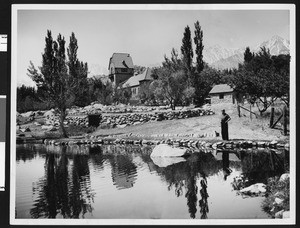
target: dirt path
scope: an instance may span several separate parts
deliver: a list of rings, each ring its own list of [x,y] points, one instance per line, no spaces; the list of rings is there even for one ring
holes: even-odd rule
[[[226,112],[231,116],[231,120],[229,123],[229,139],[261,140],[280,140],[287,141],[289,137],[287,136],[283,136],[280,130],[275,129],[271,129],[268,127],[269,121],[267,118],[255,118],[253,115],[252,121],[248,116],[238,117],[235,105],[221,104],[216,105],[212,105],[211,108],[217,114],[208,116],[203,116],[185,119],[171,120],[167,120],[159,122],[150,122],[135,126],[131,126],[121,129],[116,128],[112,129],[99,129],[91,135],[102,135],[125,134],[138,134],[148,136],[164,134],[176,135],[177,134],[206,134],[206,139],[212,138],[212,137],[216,139],[214,132],[220,133],[220,114],[222,109],[226,109]],[[218,138],[221,139],[220,135]]]

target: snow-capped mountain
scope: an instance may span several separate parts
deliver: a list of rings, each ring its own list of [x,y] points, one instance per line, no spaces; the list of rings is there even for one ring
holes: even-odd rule
[[[217,69],[222,69],[237,68],[239,63],[243,63],[244,57],[243,55],[246,47],[244,47],[237,49],[230,49],[222,47],[220,45],[216,45],[203,50],[203,55],[204,61],[208,63],[211,66]],[[255,47],[250,47],[251,51],[256,53],[260,51],[261,47],[265,47],[270,50],[270,55],[289,54],[289,41],[276,35],[269,40],[263,42]]]
[[[290,43],[288,40],[282,38],[282,37],[275,35],[269,40],[262,43],[254,49],[254,52],[258,52],[259,51],[261,47],[265,47],[270,50],[270,54],[272,55],[287,54],[289,53]]]

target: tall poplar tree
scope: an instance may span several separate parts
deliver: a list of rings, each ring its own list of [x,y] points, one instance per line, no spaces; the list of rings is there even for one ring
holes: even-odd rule
[[[88,71],[88,67],[87,63],[84,63],[78,59],[77,55],[78,45],[77,39],[74,34],[73,31],[70,37],[70,42],[67,50],[68,58],[68,62],[67,64],[69,68],[69,74],[71,75],[74,98],[74,104],[78,106],[84,106],[88,104],[89,102],[88,80],[87,79]]]
[[[28,70],[28,75],[35,83],[38,89],[42,95],[41,99],[42,99],[46,102],[50,102],[54,106],[58,112],[60,117],[59,120],[61,133],[63,137],[68,137],[64,125],[64,121],[67,114],[66,109],[72,102],[71,98],[70,79],[66,62],[65,49],[65,41],[61,34],[58,35],[57,41],[54,41],[50,30],[48,30],[47,35],[45,39],[45,45],[44,52],[42,55],[42,65],[40,68],[40,73],[36,68],[31,61]]]
[[[202,87],[205,83],[205,78],[203,78],[204,75],[200,73],[204,70],[203,51],[204,47],[203,42],[203,32],[200,25],[199,21],[198,21],[194,24],[195,28],[194,34],[195,32],[194,42],[196,47],[195,49],[196,57],[196,61],[195,74],[193,83],[195,88],[195,92],[194,101],[195,105],[200,106],[203,101],[203,91],[201,91],[207,89]]]
[[[185,28],[184,35],[182,41],[181,51],[182,55],[182,59],[184,67],[185,73],[187,74],[187,78],[190,85],[192,82],[192,67],[193,54],[192,45],[191,32],[189,26],[188,26],[186,27]]]
[[[199,21],[198,21],[193,25],[195,25],[195,29],[194,33],[195,33],[194,41],[196,48],[195,46],[196,62],[196,73],[201,73],[204,68],[203,53],[204,46],[203,43],[203,32],[200,25]]]

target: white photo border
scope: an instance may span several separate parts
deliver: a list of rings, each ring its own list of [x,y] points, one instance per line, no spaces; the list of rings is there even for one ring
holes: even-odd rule
[[[296,26],[295,4],[101,4],[73,4],[69,5],[65,4],[13,4],[12,8],[11,67],[11,101],[10,152],[10,224],[13,225],[291,225],[295,224],[296,218],[295,210],[296,202],[296,175],[295,171],[296,163],[296,118],[295,114],[296,110],[296,79],[295,75],[296,71],[296,52],[296,36],[295,32]],[[290,14],[290,53],[291,57],[290,72],[290,218],[286,219],[218,219],[198,220],[176,219],[164,219],[160,220],[142,219],[75,219],[15,219],[16,187],[16,104],[17,98],[16,94],[17,82],[17,61],[18,49],[17,44],[18,30],[17,26],[18,14],[19,10],[289,10]]]

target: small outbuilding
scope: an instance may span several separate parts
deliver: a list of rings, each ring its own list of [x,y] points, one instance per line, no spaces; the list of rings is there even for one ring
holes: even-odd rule
[[[229,85],[227,84],[218,84],[213,87],[209,93],[211,100],[211,104],[222,103],[231,103],[235,104],[235,99],[236,101],[234,89]]]

